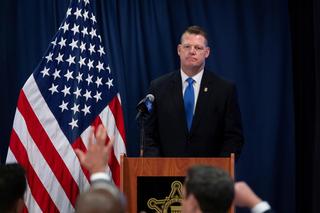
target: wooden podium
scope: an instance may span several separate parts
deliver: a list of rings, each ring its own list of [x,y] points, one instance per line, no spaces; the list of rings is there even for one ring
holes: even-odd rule
[[[234,178],[234,153],[230,157],[222,158],[150,158],[142,157],[136,158],[126,157],[123,155],[121,156],[120,165],[121,169],[120,182],[120,190],[126,195],[128,203],[128,212],[137,212],[137,188],[137,183],[138,177],[185,177],[187,169],[191,166],[198,164],[215,166],[224,170],[229,173],[232,178]],[[232,213],[234,212],[234,207],[232,207],[229,212]]]

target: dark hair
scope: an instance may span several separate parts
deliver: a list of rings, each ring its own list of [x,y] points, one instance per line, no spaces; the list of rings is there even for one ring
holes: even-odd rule
[[[226,213],[230,207],[232,203],[234,196],[234,183],[230,176],[225,172],[220,169],[209,166],[199,165],[191,167],[188,171],[185,182],[186,194],[187,196],[191,194],[194,195],[203,213],[209,212],[220,213]]]
[[[25,172],[23,168],[18,164],[15,163],[13,164],[0,165],[0,212],[8,212],[13,210],[16,208],[17,202],[20,198],[23,199],[24,194],[26,190],[26,185]]]
[[[206,46],[208,42],[207,34],[205,30],[199,26],[195,25],[192,26],[189,26],[183,33],[181,36],[180,41],[182,42],[183,35],[186,33],[198,35],[202,35],[205,38],[206,42]]]

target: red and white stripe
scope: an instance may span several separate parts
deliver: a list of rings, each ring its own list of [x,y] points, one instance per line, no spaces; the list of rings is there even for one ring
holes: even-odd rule
[[[12,131],[10,144],[8,153],[7,162],[19,162],[26,170],[28,189],[25,198],[25,204],[29,212],[73,212],[77,196],[81,192],[89,187],[88,174],[86,170],[82,168],[75,154],[74,149],[79,148],[86,152],[91,127],[87,128],[75,142],[71,145],[61,130],[59,125],[54,116],[50,110],[37,86],[33,75],[31,75],[21,91],[19,98]],[[97,126],[102,123],[107,129],[108,138],[115,137],[114,149],[110,157],[108,171],[111,172],[115,183],[119,186],[120,174],[120,154],[126,152],[125,145],[125,135],[122,111],[120,101],[120,97],[117,95],[100,114],[93,123],[92,126]]]

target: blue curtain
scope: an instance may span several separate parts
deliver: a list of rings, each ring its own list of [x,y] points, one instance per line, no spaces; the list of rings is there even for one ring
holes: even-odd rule
[[[206,29],[209,35],[209,43],[212,52],[205,66],[227,79],[234,81],[237,85],[245,135],[245,144],[242,155],[236,165],[236,179],[247,181],[261,197],[269,201],[277,212],[294,212],[295,173],[294,168],[295,164],[294,131],[290,36],[289,29],[288,2],[284,0],[227,0],[223,1],[213,0],[145,0],[95,0],[94,6],[103,41],[106,46],[113,70],[117,73],[124,111],[127,137],[127,149],[129,156],[137,156],[139,147],[139,131],[135,116],[135,105],[145,95],[151,80],[161,75],[179,68],[179,62],[176,51],[182,31],[189,25],[199,25]],[[69,1],[65,0],[31,0],[25,1],[5,0],[1,12],[1,81],[1,127],[0,155],[4,163],[18,94],[25,81],[39,62],[65,14]]]

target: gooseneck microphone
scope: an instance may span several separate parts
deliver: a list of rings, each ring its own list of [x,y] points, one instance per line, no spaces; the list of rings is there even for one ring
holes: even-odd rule
[[[143,157],[144,155],[145,138],[144,121],[147,115],[151,113],[153,109],[153,103],[155,99],[154,95],[150,94],[148,94],[137,104],[136,108],[138,111],[137,115],[136,116],[136,120],[140,119],[139,120],[140,126],[140,157]]]
[[[153,103],[155,99],[154,95],[150,94],[148,94],[137,104],[136,108],[138,111],[137,116],[136,114],[136,119],[137,119],[142,115],[146,113],[146,114],[150,114],[152,112],[153,104]]]

